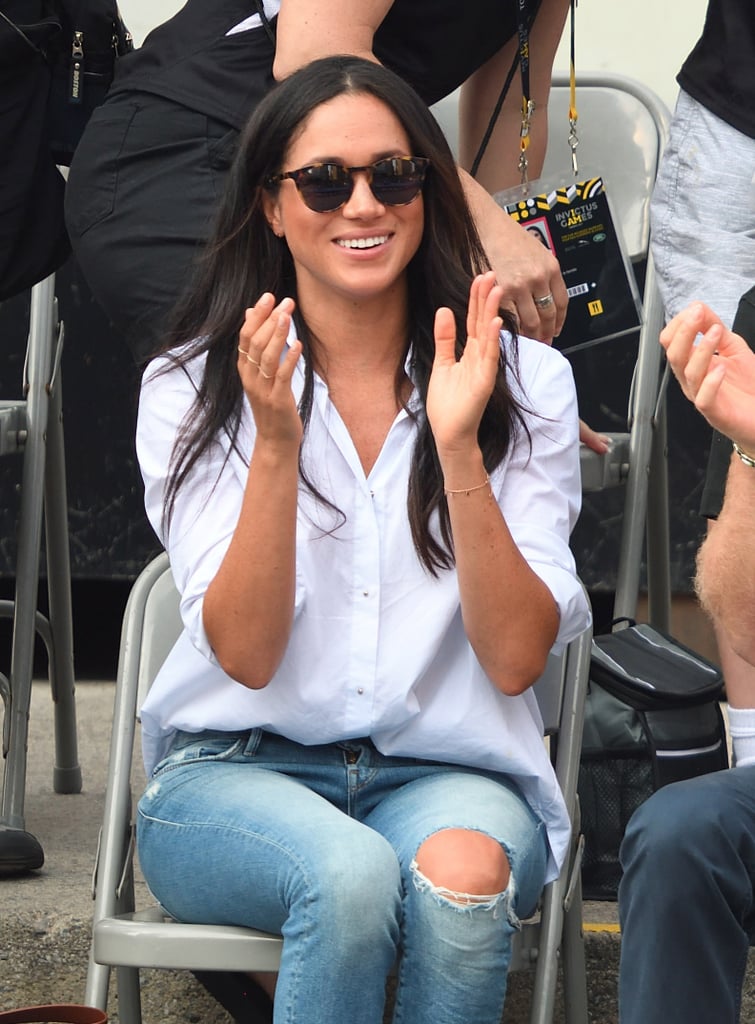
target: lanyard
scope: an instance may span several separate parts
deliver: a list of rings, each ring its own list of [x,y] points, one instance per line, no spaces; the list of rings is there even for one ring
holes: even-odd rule
[[[530,135],[531,123],[535,110],[535,104],[530,95],[529,54],[529,27],[527,13],[528,0],[518,0],[517,14],[518,34],[518,54],[521,80],[522,84],[522,106],[520,132],[520,154],[518,167],[521,175],[521,183],[527,190],[528,182],[528,162],[527,153],[530,143]]]
[[[521,183],[526,194],[528,190],[528,166],[527,149],[529,148],[531,124],[535,109],[535,105],[530,96],[529,53],[529,27],[527,15],[527,0],[518,0],[518,34],[519,46],[518,55],[522,85],[522,116],[520,130],[520,146],[519,169],[521,176]],[[570,9],[570,98],[568,115],[569,125],[568,141],[571,152],[572,171],[575,177],[578,175],[577,148],[579,141],[577,131],[578,114],[576,103],[575,17],[576,8],[578,0],[571,0]]]
[[[529,45],[528,0],[517,0],[517,15],[518,47],[470,170],[471,177],[475,177],[515,74],[517,65],[521,67],[522,87],[522,119],[520,129],[520,149],[519,168],[526,195],[528,188],[528,167],[527,152],[530,142],[530,127],[536,104],[530,98],[529,59]],[[571,149],[572,169],[576,178],[578,172],[576,149],[578,144],[577,127],[575,52],[575,12],[578,0],[571,0],[570,23],[570,79],[569,132],[568,141]]]

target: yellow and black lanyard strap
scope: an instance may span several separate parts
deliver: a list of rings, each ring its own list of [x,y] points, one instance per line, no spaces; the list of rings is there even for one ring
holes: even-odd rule
[[[530,95],[529,55],[529,27],[527,13],[527,0],[518,0],[518,24],[519,62],[522,85],[522,112],[520,132],[520,146],[519,169],[521,176],[521,183],[526,193],[528,185],[528,161],[527,152],[530,142],[531,125],[536,106]],[[572,172],[577,177],[578,167],[576,151],[578,145],[576,95],[575,28],[575,15],[577,0],[571,0],[570,11],[570,74],[569,133],[568,140],[571,151]]]
[[[528,185],[528,165],[527,152],[530,142],[530,131],[535,105],[530,96],[529,62],[530,0],[517,0],[518,47],[470,170],[471,176],[475,178],[516,71],[517,65],[520,65],[522,82],[522,118],[520,130],[520,150],[519,167],[522,183],[526,193]],[[570,130],[568,139],[572,156],[572,169],[575,177],[578,173],[576,150],[578,144],[577,127],[575,53],[575,12],[578,0],[571,0],[570,25],[570,91],[569,122]]]
[[[527,0],[518,0],[517,18],[518,24],[518,45],[519,63],[522,88],[521,122],[520,129],[520,153],[518,165],[521,177],[521,184],[526,188],[528,184],[528,160],[527,153],[530,143],[531,122],[535,111],[535,104],[530,95],[528,6]]]
[[[577,148],[579,141],[577,131],[578,116],[576,102],[576,72],[575,49],[575,13],[578,0],[571,0],[570,19],[570,87],[569,118],[569,130],[568,141],[571,152],[572,171],[576,179],[578,175]]]

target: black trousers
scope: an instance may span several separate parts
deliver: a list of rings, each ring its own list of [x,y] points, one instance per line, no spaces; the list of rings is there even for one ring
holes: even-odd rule
[[[237,141],[236,129],[165,99],[147,94],[115,95],[94,112],[76,152],[66,188],[66,222],[76,258],[93,295],[130,348],[137,362],[144,362],[160,345],[173,308],[191,278],[192,266],[208,234]]]
[[[713,431],[704,487],[701,498],[700,513],[703,517],[715,519],[720,512],[723,502],[728,469],[733,448],[730,440],[717,431]],[[733,331],[743,337],[749,344],[755,350],[755,285],[740,298],[732,327]]]

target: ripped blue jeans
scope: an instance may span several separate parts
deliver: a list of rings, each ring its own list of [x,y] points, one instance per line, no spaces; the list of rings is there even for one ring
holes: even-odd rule
[[[138,807],[138,849],[142,870],[155,897],[178,920],[246,925],[285,936],[275,999],[275,1024],[379,1024],[383,1020],[386,976],[398,966],[394,1024],[500,1024],[513,936],[520,919],[533,913],[543,884],[547,857],[545,829],[506,776],[452,765],[381,755],[367,739],[310,747],[255,729],[241,733],[179,734],[169,755],[158,765]],[[418,871],[414,856],[426,838],[446,828],[475,830],[496,839],[503,846],[512,872],[505,892],[465,901],[434,885]]]

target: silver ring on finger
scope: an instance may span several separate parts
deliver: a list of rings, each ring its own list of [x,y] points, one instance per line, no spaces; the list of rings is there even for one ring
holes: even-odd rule
[[[550,291],[548,294],[542,297],[533,297],[534,304],[540,309],[545,309],[554,304],[554,296]]]

